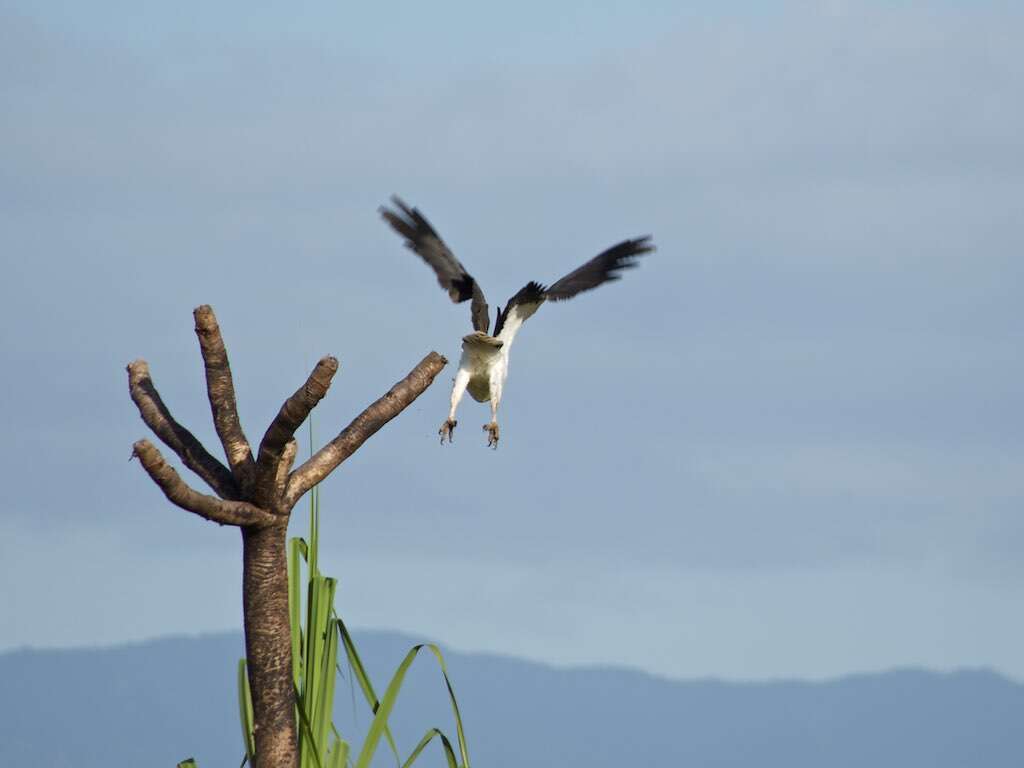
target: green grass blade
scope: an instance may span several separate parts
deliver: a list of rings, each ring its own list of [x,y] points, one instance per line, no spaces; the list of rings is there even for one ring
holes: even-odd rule
[[[310,492],[310,535],[307,558],[309,563],[310,575],[315,577],[319,575],[318,560],[319,538],[319,522],[320,512],[319,485],[315,485]]]
[[[334,627],[334,620],[329,620],[326,630],[327,639],[323,654],[322,664],[319,673],[322,679],[315,712],[314,729],[319,750],[326,753],[328,742],[328,738],[332,725],[334,694],[337,678],[334,672],[337,665],[338,637]]]
[[[435,644],[421,644],[413,647],[396,670],[384,694],[367,734],[355,768],[368,768],[394,706],[409,668],[419,652],[425,647],[431,650],[439,663],[445,680],[456,721],[460,751],[463,762],[463,768],[470,768],[467,748],[461,718],[452,687],[448,678],[446,667],[440,650]]]
[[[322,763],[318,751],[314,742],[314,738],[309,720],[303,708],[300,705],[297,709],[300,723],[300,763],[307,764],[307,758],[311,757],[317,768],[322,768]],[[298,691],[296,691],[296,697],[298,697]]]
[[[303,658],[302,686],[301,693],[307,712],[311,717],[313,704],[316,700],[316,696],[319,682],[316,666],[316,662],[319,658],[322,637],[318,629],[317,615],[320,611],[320,596],[322,588],[322,581],[310,575],[307,588],[305,646]]]
[[[337,626],[353,675],[357,680],[367,702],[374,714],[378,711],[379,701],[358,652],[355,644],[342,619],[336,615]],[[389,727],[385,725],[384,736],[388,743],[396,762],[396,766],[401,766],[401,758]]]
[[[434,654],[439,664],[449,695],[450,702],[455,719],[459,746],[464,768],[470,768],[468,753],[468,748],[466,742],[462,720],[456,697],[448,675],[445,661],[439,647],[433,644],[426,645]]]
[[[336,735],[328,755],[327,768],[344,768],[347,762],[350,750],[347,742]]]
[[[328,642],[328,630],[331,626],[331,618],[336,582],[333,578],[312,575],[309,585],[309,602],[307,612],[306,648],[303,697],[311,717],[315,717],[316,709],[322,698],[321,691],[325,685],[333,685],[334,677],[334,666],[326,668],[324,660]]]
[[[408,670],[412,662],[416,657],[422,646],[418,645],[411,649],[396,670],[385,692],[384,697],[377,708],[354,768],[368,768],[394,705]]]
[[[253,712],[245,659],[241,659],[238,664],[237,677],[239,712],[243,738],[243,742],[246,752],[246,757],[251,761],[255,754],[255,749],[253,731]]]
[[[319,524],[320,501],[319,494],[320,488],[318,483],[310,491],[310,522],[309,545],[307,549],[306,558],[309,565],[309,574],[311,578],[319,575],[318,562]],[[309,418],[309,450],[311,458],[315,452],[312,413]]]
[[[438,728],[430,728],[420,741],[401,768],[410,768],[421,753],[434,737],[439,737],[442,745],[449,768],[458,768],[458,762],[451,744],[448,738]]]
[[[301,679],[301,657],[302,639],[301,610],[302,578],[301,563],[305,556],[305,543],[300,537],[290,539],[289,546],[288,566],[289,592],[289,607],[292,653],[293,681],[296,687],[300,687]]]

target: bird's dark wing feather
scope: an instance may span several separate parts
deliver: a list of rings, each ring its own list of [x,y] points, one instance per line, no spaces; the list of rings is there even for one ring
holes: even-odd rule
[[[590,290],[606,282],[620,279],[619,271],[636,266],[636,258],[655,249],[648,236],[623,241],[611,247],[554,283],[544,291],[546,298],[553,301],[562,301],[573,297],[582,292]]]
[[[474,330],[486,333],[489,323],[488,306],[482,291],[475,279],[469,274],[418,209],[409,207],[396,195],[391,198],[396,210],[381,206],[379,212],[384,219],[405,241],[405,245],[423,259],[435,272],[439,285],[447,291],[453,302],[458,303],[471,300],[471,314]]]

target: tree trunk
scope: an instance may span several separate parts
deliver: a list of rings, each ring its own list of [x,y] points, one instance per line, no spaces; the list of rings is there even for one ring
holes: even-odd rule
[[[255,730],[256,768],[298,768],[297,736],[294,709],[293,682],[288,597],[286,546],[287,522],[272,526],[243,528],[243,595],[247,666],[252,699]]]

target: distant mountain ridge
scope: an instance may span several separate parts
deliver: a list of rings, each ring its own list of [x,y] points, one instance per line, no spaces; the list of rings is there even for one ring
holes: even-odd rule
[[[672,681],[632,670],[609,668],[562,669],[508,657],[444,651],[465,723],[472,765],[488,768],[579,766],[606,768],[627,766],[806,767],[992,768],[1024,765],[1024,686],[988,670],[966,670],[950,673],[904,670],[852,676],[825,682],[730,683],[712,680]],[[195,756],[203,768],[239,765],[242,751],[235,696],[235,663],[243,652],[241,635],[233,634],[172,638],[110,648],[63,650],[19,650],[0,654],[0,764],[48,767],[171,766],[184,757]],[[436,664],[425,656],[415,663],[392,720],[403,757],[430,725],[455,734]],[[394,632],[357,632],[356,638],[379,693],[414,640]],[[336,724],[357,745],[371,717],[358,692],[342,683],[336,703]],[[416,765],[441,766],[441,755],[427,753]],[[379,751],[374,765],[394,766],[387,748]]]

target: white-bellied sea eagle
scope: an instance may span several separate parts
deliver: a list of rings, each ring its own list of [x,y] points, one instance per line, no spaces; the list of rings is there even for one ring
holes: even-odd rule
[[[611,247],[547,287],[533,281],[529,282],[510,299],[504,308],[498,310],[493,334],[488,335],[489,319],[488,305],[480,287],[418,209],[409,207],[398,197],[392,196],[393,209],[382,206],[379,210],[385,220],[405,241],[405,245],[419,256],[433,269],[441,286],[455,303],[471,300],[471,315],[474,332],[463,337],[461,357],[451,396],[450,411],[439,432],[443,444],[446,436],[450,443],[456,426],[455,414],[459,403],[466,390],[478,402],[491,402],[491,421],[482,428],[488,432],[488,446],[497,448],[499,437],[497,411],[508,374],[510,347],[521,325],[546,301],[562,301],[621,277],[619,271],[635,266],[637,257],[655,250],[649,236],[625,240]]]

